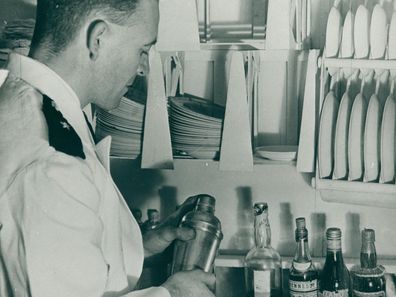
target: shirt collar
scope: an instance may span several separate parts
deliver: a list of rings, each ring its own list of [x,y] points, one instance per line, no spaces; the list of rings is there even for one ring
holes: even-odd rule
[[[80,105],[80,102],[76,94],[73,90],[60,76],[47,66],[31,58],[14,53],[11,53],[7,65],[8,70],[14,75],[22,79],[42,93],[54,100],[57,108],[74,128],[84,144],[92,147],[94,142],[91,136]]]

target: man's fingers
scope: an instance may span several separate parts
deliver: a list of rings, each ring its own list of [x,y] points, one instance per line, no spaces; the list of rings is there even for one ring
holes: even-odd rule
[[[201,270],[196,270],[195,272],[194,270],[195,276],[195,277],[211,289],[214,289],[216,280],[215,275],[210,273],[207,273]]]
[[[176,238],[183,241],[186,241],[194,239],[196,234],[195,233],[194,229],[186,227],[180,227],[175,230],[176,232]]]

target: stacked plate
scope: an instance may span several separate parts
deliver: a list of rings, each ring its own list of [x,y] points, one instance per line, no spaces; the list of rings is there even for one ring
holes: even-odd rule
[[[6,49],[0,48],[0,68],[3,68],[5,65],[8,59],[9,54],[11,50],[10,49]]]
[[[170,122],[171,136],[173,148],[176,154],[184,155],[187,154],[193,158],[204,159],[214,159],[218,157],[220,149],[222,129],[224,114],[224,108],[204,100],[194,98],[182,97],[175,97],[169,99],[170,115]]]
[[[9,21],[5,26],[3,34],[3,38],[7,48],[9,48],[21,54],[26,55],[28,54],[34,29],[35,23],[35,19],[22,19],[18,20]]]
[[[127,158],[136,158],[141,152],[144,113],[145,107],[142,103],[123,97],[118,108],[108,111],[98,108],[96,124],[96,135],[99,140],[109,135],[112,135],[111,154],[113,156]]]

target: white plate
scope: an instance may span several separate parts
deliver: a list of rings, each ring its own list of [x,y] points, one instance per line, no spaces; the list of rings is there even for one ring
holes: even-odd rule
[[[380,152],[381,158],[381,166],[380,183],[388,183],[393,181],[395,177],[396,155],[396,106],[395,99],[390,96],[387,100],[385,104],[383,115],[381,131],[381,140],[380,144],[381,146]]]
[[[353,104],[351,114],[349,127],[348,140],[348,161],[349,173],[348,180],[360,180],[363,176],[364,161],[363,158],[363,142],[365,119],[366,119],[367,105],[365,99],[360,92],[356,97]]]
[[[380,139],[379,135],[382,111],[381,113],[381,105],[379,101],[378,96],[375,94],[371,96],[368,107],[367,112],[365,127],[364,140],[364,182],[372,182],[378,180],[379,176],[380,147]]]
[[[279,161],[291,161],[296,159],[297,151],[298,150],[298,146],[283,145],[280,145],[276,146],[261,146],[257,148],[256,147],[256,151],[257,155],[263,158]]]
[[[186,152],[192,157],[196,159],[203,159],[212,160],[218,158],[219,154],[219,151],[205,151],[195,150],[191,150]]]
[[[335,129],[339,104],[337,99],[331,90],[327,95],[324,101],[321,114],[319,128],[318,153],[319,174],[320,178],[327,178],[331,176],[333,168],[334,154],[334,143]]]
[[[350,115],[352,107],[353,102],[351,98],[346,91],[342,98],[339,109],[338,114],[336,128],[335,136],[334,155],[334,164],[333,179],[343,179],[347,178],[348,172],[348,135],[350,119]]]

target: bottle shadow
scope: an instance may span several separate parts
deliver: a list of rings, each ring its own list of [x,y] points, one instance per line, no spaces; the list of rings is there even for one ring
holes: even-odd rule
[[[326,253],[325,235],[326,227],[326,214],[324,213],[312,213],[310,217],[310,230],[309,235],[311,239],[311,255],[314,257],[323,257]]]
[[[345,251],[344,253],[346,257],[351,257],[358,258],[360,254],[361,241],[360,230],[360,215],[356,213],[348,212],[346,215],[346,225],[345,236],[344,234],[343,239],[345,242]]]
[[[283,256],[293,256],[295,251],[295,243],[293,229],[294,231],[293,220],[293,216],[290,207],[290,203],[280,203],[279,223],[280,229],[279,227],[280,232],[279,243],[277,247],[277,251]]]
[[[229,248],[235,250],[247,250],[251,249],[254,245],[254,217],[252,209],[253,203],[252,195],[252,191],[250,187],[239,187],[236,189],[237,195],[237,202],[236,217],[237,223],[236,225],[238,229],[236,233],[230,238]]]

